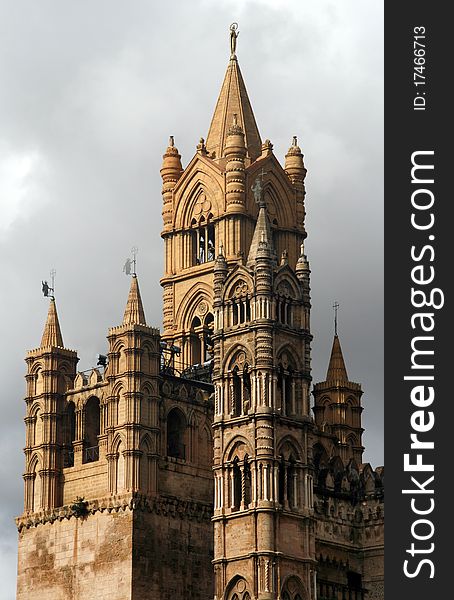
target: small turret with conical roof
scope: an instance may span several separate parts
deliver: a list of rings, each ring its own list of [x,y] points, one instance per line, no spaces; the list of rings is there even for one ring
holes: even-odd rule
[[[26,359],[27,367],[26,379],[27,383],[26,410],[26,444],[24,450],[26,461],[26,469],[24,474],[25,490],[24,512],[29,514],[52,509],[61,505],[62,489],[61,475],[64,463],[59,425],[63,418],[63,408],[62,399],[67,388],[72,386],[75,376],[78,359],[76,351],[65,349],[56,307],[55,299],[51,297],[46,321],[41,341],[40,347],[27,353]]]
[[[55,299],[51,298],[49,306],[48,315],[43,333],[40,348],[55,347],[64,348],[63,340],[62,336],[56,308]]]
[[[348,377],[340,342],[336,327],[330,358],[325,381],[315,384],[313,389],[315,421],[318,428],[326,434],[335,436],[338,441],[339,453],[345,464],[351,459],[355,459],[358,463],[362,463],[362,454],[364,449],[362,445],[362,436],[363,430],[361,422],[361,414],[363,409],[361,403],[362,389],[359,383],[351,382]]]
[[[348,383],[348,377],[342,352],[339,338],[337,334],[335,334],[333,341],[332,349],[326,377],[326,381],[333,384],[340,385]]]
[[[162,212],[164,227],[165,230],[171,227],[173,212],[173,190],[183,171],[181,160],[181,156],[174,144],[174,136],[170,136],[169,140],[169,144],[163,156],[163,163],[160,171],[163,182],[162,190],[163,202]]]
[[[296,202],[296,212],[297,222],[300,226],[304,227],[305,213],[304,203],[305,195],[305,186],[304,182],[307,171],[304,164],[304,157],[298,144],[297,140],[297,136],[293,136],[293,141],[285,157],[285,170],[295,190]]]
[[[138,280],[136,274],[133,274],[131,280],[131,284],[123,320],[123,325],[142,325],[146,326],[146,320],[139,288]]]

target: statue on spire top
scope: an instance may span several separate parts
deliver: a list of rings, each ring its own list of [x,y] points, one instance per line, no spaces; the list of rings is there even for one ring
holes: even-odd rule
[[[236,50],[237,38],[239,34],[238,28],[238,24],[233,22],[230,26],[230,39],[231,57],[237,56],[236,55]]]

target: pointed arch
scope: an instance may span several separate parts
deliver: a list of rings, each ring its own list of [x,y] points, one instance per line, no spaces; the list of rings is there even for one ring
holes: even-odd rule
[[[300,284],[296,277],[288,265],[281,267],[274,281],[274,289],[276,293],[281,294],[293,300],[300,300],[301,298]]]
[[[298,440],[290,434],[288,434],[281,438],[278,444],[277,455],[282,456],[286,459],[284,460],[289,460],[293,456],[294,460],[300,462],[305,462],[305,455],[302,447]]]
[[[243,266],[238,266],[227,279],[224,286],[224,299],[228,299],[235,295],[239,295],[244,296],[251,293],[254,288],[254,283],[250,274]],[[236,294],[236,288],[238,287],[239,283],[243,284],[242,289],[238,291],[238,294]]]
[[[250,599],[250,593],[251,587],[247,578],[241,575],[237,574],[231,578],[229,582],[226,587],[224,597],[228,600],[245,600],[249,596]]]
[[[246,458],[252,456],[252,451],[249,444],[249,440],[243,436],[239,435],[232,439],[224,452],[223,462],[232,462],[236,457],[239,461],[243,461]]]
[[[142,493],[148,494],[151,488],[151,478],[150,474],[151,466],[152,441],[148,432],[142,436],[139,446],[140,453],[139,466],[139,483],[138,487]]]
[[[252,361],[253,354],[252,350],[245,344],[234,343],[236,344],[228,350],[224,357],[223,364],[222,366],[223,370],[232,371],[236,365],[241,373],[245,364],[247,364],[250,369],[253,364],[253,359]]]
[[[194,207],[201,190],[205,193],[211,204],[209,210],[216,218],[224,212],[224,195],[222,186],[223,182],[223,178],[217,166],[213,162],[196,155],[185,170],[174,189],[175,205],[173,228],[178,229],[188,227],[193,216]]]
[[[39,454],[35,453],[30,460],[28,472],[32,476],[29,480],[29,488],[28,492],[29,508],[32,512],[38,512],[42,507],[42,483],[40,471],[41,469],[41,462]]]
[[[310,598],[307,588],[299,576],[291,574],[284,578],[282,589],[282,599],[287,598],[290,600],[305,600]]]
[[[178,307],[176,314],[176,322],[180,324],[182,329],[188,331],[190,330],[193,318],[198,315],[197,310],[203,300],[208,304],[208,309],[212,311],[213,300],[212,295],[213,292],[211,286],[201,281],[196,281],[189,289],[186,293],[184,299]]]
[[[199,430],[198,450],[199,456],[199,462],[203,465],[209,466],[213,464],[213,441],[211,429],[207,421],[203,425]]]
[[[293,345],[287,342],[285,342],[277,348],[276,355],[278,363],[281,363],[285,370],[288,370],[288,367],[291,367],[293,371],[302,371],[301,360],[298,351]]]

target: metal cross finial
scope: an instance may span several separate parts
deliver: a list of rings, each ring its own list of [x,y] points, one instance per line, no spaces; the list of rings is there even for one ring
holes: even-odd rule
[[[338,310],[340,305],[339,304],[337,301],[334,301],[333,307],[334,311],[334,322],[335,332],[335,336],[337,336],[337,324]]]
[[[56,271],[53,267],[50,272],[51,280],[51,288],[55,295],[55,281]]]
[[[134,246],[133,246],[131,250],[132,257],[132,273],[135,277],[136,273],[136,264],[137,260],[138,248]]]
[[[237,38],[239,34],[238,27],[238,23],[232,23],[230,26],[230,41],[231,57],[234,57],[236,54],[236,50]]]
[[[54,291],[56,270],[52,269],[50,272],[51,280],[51,285],[50,287],[47,281],[42,281],[42,290],[44,297],[48,297],[52,299],[55,299]]]

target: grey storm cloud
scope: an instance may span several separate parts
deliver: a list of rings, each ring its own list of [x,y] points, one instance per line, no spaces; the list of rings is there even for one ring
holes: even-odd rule
[[[316,0],[202,0],[165,2],[102,0],[20,2],[4,0],[0,4],[0,232],[2,288],[0,306],[2,318],[0,475],[3,489],[0,516],[0,600],[14,597],[17,536],[13,517],[21,512],[24,432],[25,351],[39,345],[48,307],[41,295],[41,283],[55,267],[57,303],[65,346],[78,350],[81,371],[95,365],[97,353],[105,353],[107,328],[121,321],[129,284],[121,269],[133,245],[139,247],[138,270],[148,324],[161,326],[161,292],[159,281],[162,271],[160,165],[169,135],[174,135],[185,165],[190,161],[200,137],[206,136],[229,56],[228,27],[233,20],[239,22],[238,56],[261,135],[273,141],[275,154],[281,162],[295,134],[305,155],[307,169],[307,251],[312,271],[313,381],[324,380],[333,336],[332,301],[340,301],[339,332],[349,377],[364,386],[365,459],[378,466],[383,458],[383,2]]]

